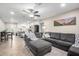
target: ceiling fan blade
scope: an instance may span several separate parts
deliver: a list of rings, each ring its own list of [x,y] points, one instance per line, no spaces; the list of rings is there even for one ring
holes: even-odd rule
[[[27,9],[29,12],[33,12],[35,10],[31,9]]]
[[[34,13],[38,13],[40,11],[34,11]]]
[[[24,12],[28,14],[30,14],[25,10],[21,10]]]
[[[33,15],[39,17],[41,16],[39,15]]]

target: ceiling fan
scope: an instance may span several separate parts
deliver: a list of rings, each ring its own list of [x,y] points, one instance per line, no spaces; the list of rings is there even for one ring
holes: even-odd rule
[[[34,9],[27,9],[22,11],[34,17],[40,17],[39,13],[38,15],[39,11],[35,11]]]
[[[35,3],[35,5],[33,9],[27,9],[22,11],[34,17],[40,17],[40,16],[39,13],[38,15],[39,11],[35,10],[34,9],[39,6],[43,4],[41,3]]]

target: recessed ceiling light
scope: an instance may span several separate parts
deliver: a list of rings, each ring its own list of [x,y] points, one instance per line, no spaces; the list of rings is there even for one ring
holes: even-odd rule
[[[59,5],[62,7],[65,7],[66,5],[67,4],[63,3]]]
[[[10,14],[14,15],[15,14],[12,10],[10,13]]]

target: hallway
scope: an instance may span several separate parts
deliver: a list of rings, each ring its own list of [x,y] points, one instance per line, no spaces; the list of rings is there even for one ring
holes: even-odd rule
[[[31,56],[32,54],[28,48],[27,49],[25,48],[25,43],[24,40],[16,36],[13,36],[13,41],[11,42],[11,39],[9,39],[10,40],[2,43],[0,42],[0,56]],[[11,44],[12,43],[12,44]]]

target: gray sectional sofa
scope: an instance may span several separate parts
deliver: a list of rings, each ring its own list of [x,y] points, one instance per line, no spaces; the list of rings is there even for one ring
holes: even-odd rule
[[[50,38],[43,39],[50,42],[51,42],[53,46],[57,47],[66,51],[69,51],[67,50],[71,47],[69,46],[73,46],[71,45],[75,43],[75,34],[63,33],[49,33],[50,37]]]
[[[31,41],[28,37],[27,39],[29,40],[26,40],[27,35],[26,37],[25,35],[25,42],[28,43],[28,46],[30,49],[34,54],[35,55],[45,55],[43,54],[47,53],[51,51],[51,46],[54,46],[58,48],[62,49],[66,51],[68,51],[71,46],[75,43],[75,34],[65,33],[59,33],[49,32],[45,32],[47,33],[51,36],[48,38],[42,38],[43,33],[35,33],[36,37],[39,38],[40,38],[40,39],[36,41]],[[42,40],[41,41],[41,39],[42,39]]]
[[[66,51],[68,51],[68,50],[72,45],[73,44],[75,43],[75,34],[67,33],[62,33],[50,32],[45,32],[50,35],[50,38],[42,38],[45,40],[51,43],[52,43],[52,45],[58,48],[62,49]],[[38,38],[42,37],[42,34],[44,33],[36,33],[36,37],[38,37]]]

